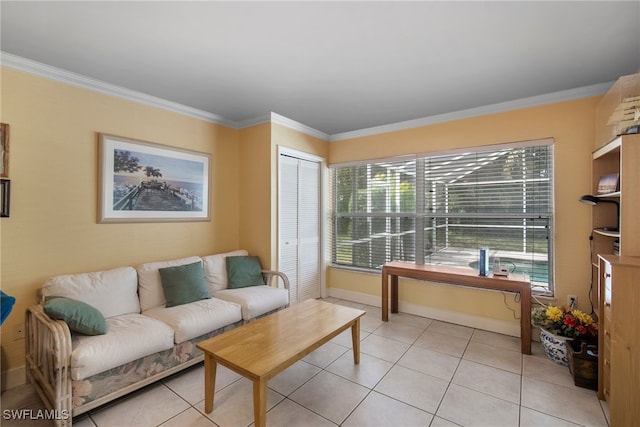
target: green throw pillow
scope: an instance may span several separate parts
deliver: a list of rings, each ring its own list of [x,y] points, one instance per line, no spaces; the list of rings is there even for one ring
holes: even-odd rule
[[[195,263],[159,269],[160,276],[166,302],[166,307],[172,307],[204,299],[211,298],[204,276],[202,262],[199,261]]]
[[[83,302],[69,298],[56,296],[46,298],[43,309],[46,314],[53,319],[62,320],[66,322],[70,330],[87,335],[98,335],[105,334],[107,330],[106,322],[104,316],[95,308],[90,305]]]
[[[228,288],[232,289],[265,284],[259,259],[257,256],[228,256],[226,259],[226,264],[228,280]]]

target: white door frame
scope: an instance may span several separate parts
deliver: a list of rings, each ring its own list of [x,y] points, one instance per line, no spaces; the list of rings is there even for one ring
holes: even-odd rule
[[[277,198],[278,202],[277,213],[278,216],[276,233],[278,237],[277,240],[278,266],[280,263],[280,215],[281,191],[280,160],[281,155],[285,155],[296,158],[313,162],[319,163],[320,168],[320,192],[319,196],[320,213],[320,251],[319,255],[320,277],[320,294],[322,298],[327,298],[326,281],[326,271],[327,267],[326,256],[326,240],[327,220],[326,211],[327,203],[326,199],[327,191],[327,170],[326,159],[315,155],[278,145],[278,190],[278,194]]]

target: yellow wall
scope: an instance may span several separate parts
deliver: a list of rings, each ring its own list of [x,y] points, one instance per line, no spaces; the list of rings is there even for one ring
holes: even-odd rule
[[[277,268],[277,233],[278,175],[277,171],[278,161],[278,146],[282,146],[318,156],[326,159],[328,155],[328,143],[293,129],[275,123],[266,123],[239,130],[240,170],[240,231],[240,246],[251,253],[259,256],[264,268]]]
[[[422,153],[551,137],[555,139],[555,195],[554,241],[555,245],[555,289],[558,302],[564,305],[567,294],[578,294],[579,307],[588,312],[592,310],[589,301],[589,258],[590,208],[580,204],[577,199],[590,191],[590,170],[594,133],[594,114],[598,96],[579,100],[460,120],[439,124],[334,142],[330,145],[330,163],[385,157],[413,153]],[[399,294],[400,303],[406,302],[442,310],[487,317],[517,324],[512,312],[506,309],[502,294],[401,279]],[[378,296],[382,293],[379,275],[362,274],[331,268],[328,275],[328,286],[337,289]],[[510,295],[507,303],[519,313],[519,306]]]
[[[277,124],[272,124],[272,133],[271,137],[272,151],[271,162],[274,173],[271,176],[272,188],[277,188],[277,181],[278,175],[277,171],[278,159],[278,147],[283,147],[312,155],[327,160],[329,153],[329,143],[296,130]],[[278,206],[278,194],[274,190],[271,200],[273,222],[272,223],[272,232],[274,237],[272,241],[272,253],[273,265],[277,265],[277,258],[278,250],[277,246],[278,240],[277,218]]]
[[[277,269],[277,246],[278,172],[278,147],[286,147],[327,159],[329,143],[301,132],[275,123],[266,123],[240,130],[240,156],[242,160],[240,166],[240,245],[251,253],[259,256],[264,267]]]
[[[273,147],[281,146],[299,151],[323,158],[327,159],[329,155],[329,150],[330,144],[325,141],[279,124],[272,124],[272,143]],[[277,159],[277,149],[274,153],[274,159]]]
[[[24,310],[36,301],[36,291],[48,277],[59,274],[87,272],[150,261],[226,251],[242,247],[259,256],[266,267],[277,268],[277,150],[280,145],[338,162],[551,137],[555,138],[556,215],[555,220],[556,290],[561,303],[567,294],[578,294],[581,308],[587,310],[589,282],[588,243],[591,210],[577,202],[578,197],[589,192],[591,151],[593,144],[593,118],[597,97],[330,143],[277,124],[263,124],[240,131],[2,67],[2,122],[11,124],[11,217],[0,220],[1,244],[1,288],[18,299],[14,311],[2,327],[2,373],[24,366],[24,340],[13,340],[13,329],[24,320]],[[97,224],[97,132],[108,133],[212,154],[211,222]],[[402,281],[400,301],[515,322],[503,302],[502,294]],[[328,287],[380,297],[380,275],[349,272],[330,268],[327,276]]]
[[[17,324],[24,322],[24,310],[36,301],[36,291],[48,277],[59,274],[93,271],[157,260],[193,255],[204,255],[239,248],[239,228],[238,131],[203,121],[75,87],[3,67],[1,84],[2,122],[11,125],[10,155],[11,201],[11,217],[1,219],[1,287],[7,293],[16,297],[17,301],[12,313],[2,326],[2,372],[24,365],[24,340],[13,340],[13,331]],[[211,222],[193,222],[128,224],[97,224],[98,159],[97,136],[98,131],[211,154]]]
[[[272,268],[271,255],[271,224],[272,220],[270,203],[272,190],[271,183],[270,147],[271,124],[265,123],[240,131],[240,171],[239,175],[240,185],[240,221],[239,226],[240,246],[253,255],[258,255],[264,268]]]

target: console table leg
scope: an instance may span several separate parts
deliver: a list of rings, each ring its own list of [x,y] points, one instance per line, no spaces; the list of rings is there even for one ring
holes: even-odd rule
[[[520,291],[521,297],[521,352],[524,354],[531,354],[531,291],[530,287],[528,287],[521,292]]]
[[[389,309],[388,305],[388,292],[389,294],[388,285],[388,276],[383,266],[382,273],[382,321],[388,321],[388,313]]]
[[[398,313],[399,309],[398,308],[398,276],[396,275],[391,275],[391,312],[394,313]]]

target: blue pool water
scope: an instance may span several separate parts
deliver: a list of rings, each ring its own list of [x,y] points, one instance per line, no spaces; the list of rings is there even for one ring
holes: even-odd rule
[[[500,257],[501,267],[506,268],[512,273],[523,274],[529,275],[532,281],[539,282],[548,283],[549,278],[548,265],[548,261],[533,261],[518,259],[516,258]],[[470,267],[476,270],[478,269],[478,261],[469,263]],[[493,265],[493,257],[489,263],[491,269]]]

